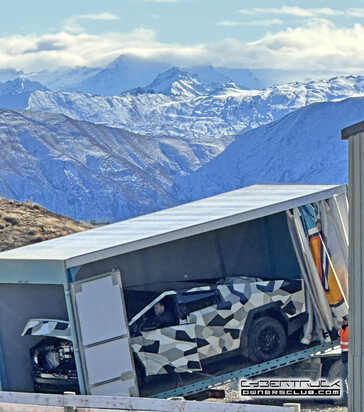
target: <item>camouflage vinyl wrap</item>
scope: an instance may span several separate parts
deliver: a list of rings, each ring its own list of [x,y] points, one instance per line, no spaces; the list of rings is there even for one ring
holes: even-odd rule
[[[24,329],[22,336],[30,335],[35,336],[46,336],[64,339],[71,340],[71,336],[70,325],[68,321],[57,320],[51,319],[52,320],[36,319],[30,319]]]
[[[301,281],[278,280],[272,281],[263,281],[259,279],[238,277],[229,279],[211,286],[205,286],[184,291],[185,298],[189,294],[196,296],[200,292],[215,291],[219,298],[217,303],[189,313],[186,319],[180,319],[180,325],[166,327],[149,331],[142,331],[131,340],[133,350],[145,367],[146,376],[167,373],[172,367],[175,372],[190,372],[201,370],[200,360],[240,348],[242,334],[249,311],[263,306],[273,302],[282,302],[281,306],[289,318],[304,312],[304,294]]]

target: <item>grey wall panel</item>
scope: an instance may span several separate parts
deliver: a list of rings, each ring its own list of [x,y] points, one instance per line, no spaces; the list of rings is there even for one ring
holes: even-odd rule
[[[227,276],[238,276],[240,275],[261,277],[271,279],[300,278],[300,271],[288,229],[285,211],[281,213],[233,226],[217,231],[225,270]]]
[[[144,287],[149,284],[158,285],[159,290],[168,290],[170,282],[195,279],[218,278],[221,276],[221,272],[219,258],[216,249],[214,233],[210,232],[206,234],[198,235],[183,239],[148,248],[142,250],[84,265],[80,270],[76,278],[77,281],[85,278],[116,269],[120,269],[122,276],[123,288],[138,287]]]
[[[76,281],[98,275],[116,268],[121,271],[123,284],[126,294],[126,303],[129,317],[139,311],[134,302],[132,306],[128,300],[132,290],[138,290],[137,300],[150,300],[150,294],[143,295],[142,291],[153,291],[157,293],[174,288],[192,287],[183,282],[194,280],[219,279],[226,276],[236,276],[241,275],[260,276],[266,278],[300,278],[300,271],[287,227],[285,212],[278,214],[190,237],[119,256],[87,264],[81,267],[76,277]],[[139,309],[144,306],[142,301]]]
[[[349,137],[349,245],[349,297],[350,319],[349,342],[349,369],[348,377],[349,399],[349,412],[362,410],[364,399],[364,351],[363,347],[364,343],[364,327],[363,329],[364,303],[363,261],[364,251],[364,173],[364,132]]]
[[[5,371],[8,387],[2,389],[13,391],[33,391],[33,385],[31,379],[31,364],[29,354],[29,349],[43,338],[28,336],[21,337],[21,334],[27,322],[31,318],[52,318],[64,320],[68,320],[63,286],[58,285],[0,284],[0,337],[3,350],[5,366]]]

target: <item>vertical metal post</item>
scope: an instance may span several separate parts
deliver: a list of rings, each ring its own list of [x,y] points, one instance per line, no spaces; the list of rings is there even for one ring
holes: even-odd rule
[[[79,351],[79,347],[77,339],[77,334],[75,325],[75,321],[73,311],[73,307],[72,300],[70,294],[70,287],[68,283],[64,285],[65,291],[65,296],[66,304],[71,331],[72,341],[74,349],[74,354],[77,372],[80,392],[82,394],[87,394],[87,391],[84,378],[82,364],[81,356]]]
[[[348,139],[349,145],[349,306],[350,310],[349,325],[349,353],[348,374],[349,412],[361,411],[364,404],[364,331],[363,325],[364,315],[364,274],[363,270],[364,248],[364,122],[361,122],[342,130],[342,139]]]
[[[8,389],[6,374],[5,367],[4,356],[2,346],[2,342],[0,337],[0,391],[4,391]]]
[[[63,400],[64,404],[64,412],[72,412],[76,411],[76,407],[72,405],[70,406],[68,401],[67,396],[73,396],[77,394],[75,392],[67,391],[68,392],[64,392]]]
[[[283,405],[284,407],[288,407],[292,408],[292,412],[301,412],[301,405],[298,403],[284,403]]]

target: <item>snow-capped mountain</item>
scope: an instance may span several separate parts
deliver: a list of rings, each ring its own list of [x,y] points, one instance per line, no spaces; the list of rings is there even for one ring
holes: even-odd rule
[[[146,135],[159,136],[163,135],[188,138],[203,137],[214,138],[224,136],[233,136],[251,128],[255,128],[279,119],[293,111],[313,103],[336,100],[364,95],[364,76],[335,77],[329,80],[313,81],[306,83],[292,83],[261,90],[246,90],[235,87],[227,87],[203,94],[203,86],[197,78],[173,69],[159,76],[150,86],[156,90],[148,93],[147,88],[134,90],[119,96],[108,97],[71,92],[36,91],[30,95],[28,107],[30,110],[64,114],[78,120],[84,120],[124,128],[132,132]]]
[[[20,77],[39,82],[48,88],[55,91],[72,91],[109,96],[119,94],[128,90],[147,86],[160,74],[174,66],[168,63],[127,54],[123,54],[110,63],[99,67],[65,67],[54,70],[43,70],[36,72],[25,72],[14,69],[0,69],[0,83]],[[206,86],[212,83],[225,83],[229,81],[234,83],[243,89],[259,90],[265,88],[294,81],[306,82],[310,80],[337,76],[337,72],[333,70],[331,76],[329,69],[311,72],[294,70],[257,69],[218,67],[214,67],[210,65],[185,67],[181,69],[191,75],[197,75],[202,83]]]
[[[142,87],[152,82],[157,75],[169,69],[170,65],[156,61],[153,61],[129,55],[121,55],[116,59],[104,68],[100,69],[98,72],[84,80],[73,84],[62,90],[74,91],[78,91],[86,93],[103,95],[108,96],[116,95],[128,90],[138,87]]]
[[[222,139],[189,139],[162,137],[158,138],[138,135],[119,129],[73,120],[62,115],[18,110],[0,109],[0,136],[4,153],[0,161],[0,195],[19,200],[29,199],[41,204],[54,211],[79,219],[102,219],[119,220],[252,184],[296,182],[305,183],[343,183],[347,181],[347,142],[340,139],[340,132],[342,128],[362,120],[364,115],[364,97],[309,105],[290,114],[278,121],[241,134],[225,149],[227,142]]]
[[[28,73],[18,72],[14,70],[3,71],[4,73],[0,70],[0,81],[13,80],[15,72],[22,77],[35,81],[39,81],[48,88],[55,91],[76,91],[107,96],[117,95],[128,90],[140,87],[142,88],[151,83],[160,74],[169,70],[172,66],[166,63],[130,55],[121,55],[105,67],[93,68],[84,67],[74,68],[63,68],[53,71],[43,70],[39,72]],[[214,84],[226,84],[233,81],[228,77],[221,73],[210,65],[206,66],[195,66],[182,69],[182,71],[194,76],[198,76],[201,82],[206,86],[211,86],[215,90]],[[263,85],[257,80],[252,78],[251,72],[246,69],[241,69],[238,74],[234,73],[240,87],[247,88],[259,88]]]
[[[120,95],[108,97],[77,92],[60,92],[48,90],[39,83],[23,78],[0,84],[0,106],[27,109],[27,110],[0,109],[0,136],[4,153],[0,165],[0,195],[21,200],[31,199],[54,211],[79,219],[101,219],[120,220],[166,207],[254,183],[287,182],[320,183],[346,182],[346,142],[341,142],[339,134],[342,128],[364,119],[364,76],[335,77],[329,80],[290,83],[261,90],[242,89],[225,77],[215,73],[213,68],[196,68],[196,73],[189,73],[174,67],[160,74],[145,87],[131,90]],[[82,74],[74,72],[75,78]]]
[[[225,139],[159,137],[138,135],[124,130],[72,119],[63,115],[25,110],[0,109],[0,136],[4,153],[0,161],[0,195],[19,200],[30,199],[54,211],[79,219],[101,219],[120,220],[166,207],[255,183],[297,182],[304,183],[341,183],[347,181],[347,142],[340,139],[340,129],[364,119],[364,97],[309,105],[291,113],[280,120],[239,135],[228,147]],[[329,89],[332,96],[342,96],[340,92],[333,85]]]
[[[44,70],[36,73],[23,74],[30,80],[35,80],[40,82],[50,89],[56,91],[75,91],[106,96],[119,94],[127,90],[144,86],[152,82],[158,74],[169,69],[171,65],[130,55],[122,55],[104,67],[88,68],[90,67],[67,68],[63,68],[53,71]]]
[[[148,93],[151,92],[163,94],[169,96],[179,96],[185,99],[190,99],[194,97],[201,96],[208,94],[208,90],[201,82],[197,75],[191,75],[186,72],[182,71],[176,67],[174,67],[169,70],[161,74],[159,74],[153,82],[140,90],[140,92]]]
[[[229,87],[235,87],[237,86],[244,89],[252,89],[250,81],[248,87],[240,78],[237,84],[229,77],[221,73],[210,65],[207,66],[196,66],[188,68],[182,69],[192,75],[196,75],[209,91]],[[253,87],[256,88],[264,88],[262,87]]]
[[[214,157],[224,149],[227,143],[220,139],[214,142],[207,140],[192,140],[167,138],[155,138],[138,135],[122,130],[85,122],[76,121],[59,114],[39,113],[23,110],[0,109],[0,136],[3,153],[0,160],[0,196],[22,200],[32,200],[56,212],[79,219],[102,219],[119,220],[150,212],[168,206],[174,201],[166,190],[173,182],[176,176],[190,173]]]
[[[254,129],[238,136],[223,152],[210,162],[196,171],[185,177],[177,178],[171,194],[181,202],[191,201],[257,183],[300,183],[325,184],[346,183],[348,176],[348,161],[347,156],[348,142],[341,140],[340,132],[343,128],[363,120],[364,116],[364,98],[352,98],[336,102],[329,102],[313,104],[289,114],[277,122]]]
[[[206,65],[204,66],[195,66],[183,68],[183,71],[193,75],[197,75],[202,82],[206,84],[223,83],[230,82],[233,80],[227,76],[222,74],[216,69],[211,65]],[[239,85],[242,87],[244,85]]]
[[[15,80],[4,82],[6,83],[0,83],[0,107],[4,107],[17,108],[21,109],[27,107],[29,102],[29,98],[32,93],[37,90],[42,91],[47,91],[47,88],[38,82],[34,82],[24,79],[20,78],[16,78]]]
[[[252,70],[241,68],[232,68],[218,67],[213,69],[214,70],[228,78],[241,88],[245,89],[260,90],[274,85],[279,83],[266,81],[261,79],[256,73],[256,70]],[[281,83],[287,83],[287,81],[282,81]]]

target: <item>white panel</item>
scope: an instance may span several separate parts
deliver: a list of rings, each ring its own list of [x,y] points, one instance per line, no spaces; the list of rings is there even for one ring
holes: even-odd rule
[[[133,370],[133,366],[131,362],[129,343],[128,338],[123,338],[115,341],[109,342],[84,349],[85,359],[86,360],[89,383],[91,385],[119,377],[125,372],[127,373]]]
[[[120,285],[118,284],[113,285],[112,280],[112,276],[105,277],[86,282],[75,286],[75,295],[79,321],[82,337],[83,345],[86,346],[98,342],[114,338],[128,333],[123,309]]]
[[[77,330],[81,338],[79,342],[82,355],[84,372],[88,392],[93,394],[137,396],[138,391],[130,343],[129,333],[122,292],[120,271],[108,273],[99,278],[71,284],[71,290],[76,314]]]
[[[117,380],[119,381],[109,382],[109,383],[94,387],[90,391],[91,395],[101,395],[108,396],[106,395],[121,396],[136,396],[133,392],[134,382],[129,380],[130,381],[125,381]]]

